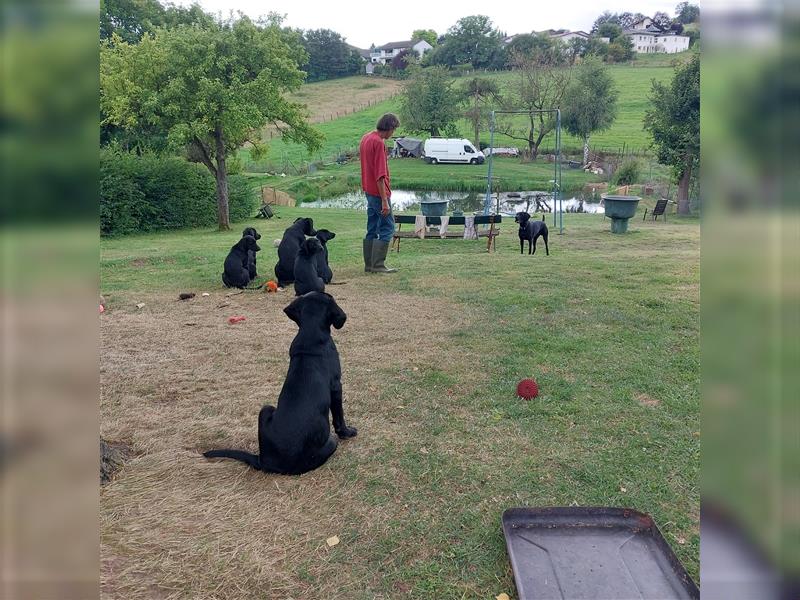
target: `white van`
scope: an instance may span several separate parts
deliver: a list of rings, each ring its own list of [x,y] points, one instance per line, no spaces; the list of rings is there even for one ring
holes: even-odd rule
[[[445,138],[430,138],[425,141],[424,148],[424,160],[428,163],[432,164],[445,163],[458,163],[483,164],[486,159],[482,151],[476,149],[472,143],[467,139]]]

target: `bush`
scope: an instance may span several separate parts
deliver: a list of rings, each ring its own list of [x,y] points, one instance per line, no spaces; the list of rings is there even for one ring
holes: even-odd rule
[[[638,160],[633,159],[625,162],[617,169],[612,178],[612,184],[617,185],[630,185],[635,183],[639,180],[641,173],[641,166]]]
[[[101,235],[108,236],[159,230],[213,225],[217,220],[216,188],[214,179],[204,167],[181,158],[147,154],[141,156],[119,151],[103,150],[100,159],[100,215]],[[250,183],[242,176],[229,176],[229,209],[231,222],[252,217],[256,204],[256,196]]]

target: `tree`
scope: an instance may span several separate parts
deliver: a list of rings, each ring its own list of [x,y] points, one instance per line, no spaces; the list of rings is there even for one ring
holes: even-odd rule
[[[652,16],[653,24],[662,31],[667,31],[671,28],[672,20],[666,13],[662,12],[657,12]]]
[[[597,33],[596,32],[597,37],[607,37],[612,43],[618,38],[623,36],[623,29],[618,23],[606,22],[599,27]]]
[[[170,5],[165,8],[156,0],[100,0],[100,40],[111,40],[115,32],[124,42],[137,43],[145,33],[152,33],[157,27],[165,27],[170,28],[182,24],[193,24],[208,25],[213,22],[213,18],[202,10],[198,4],[193,4],[188,7]]]
[[[218,220],[220,231],[229,229],[227,157],[246,142],[252,142],[256,151],[261,147],[258,133],[268,123],[274,124],[286,139],[304,144],[311,152],[321,145],[321,135],[307,124],[304,107],[284,99],[283,93],[298,89],[305,75],[297,66],[306,59],[296,35],[280,28],[280,18],[273,14],[267,21],[256,23],[241,15],[206,27],[182,25],[172,29],[158,29],[151,35],[146,33],[139,44],[132,45],[115,38],[114,43],[105,42],[101,45],[100,62],[101,106],[107,116],[105,121],[127,128],[147,123],[166,131],[172,146],[187,149],[190,158],[203,163],[215,177],[218,203]]]
[[[486,78],[474,77],[465,82],[461,88],[461,92],[463,96],[470,104],[469,108],[465,114],[466,118],[471,122],[474,133],[474,137],[473,142],[476,147],[480,147],[480,140],[479,133],[481,124],[485,122],[486,114],[486,110],[485,105],[490,101],[500,102],[501,96],[500,87],[495,80]]]
[[[446,37],[439,47],[435,55],[435,59],[438,64],[454,65],[470,63],[476,68],[485,68],[496,64],[498,54],[502,53],[502,44],[503,34],[493,27],[490,17],[482,15],[463,17],[448,30]]]
[[[524,55],[536,57],[554,53],[560,53],[564,51],[560,46],[560,42],[554,41],[547,33],[537,34],[532,34],[522,34],[515,36],[506,49],[509,65],[512,66],[516,56],[524,56]]]
[[[612,42],[607,45],[605,56],[607,62],[614,63],[624,62],[630,60],[635,56],[633,40],[629,36],[621,35]]]
[[[690,61],[676,68],[672,81],[667,85],[653,81],[650,99],[651,107],[646,112],[644,120],[644,128],[650,133],[659,162],[672,167],[673,173],[678,182],[678,214],[689,214],[689,200],[688,195],[693,173],[699,161],[700,145],[700,67],[699,53],[695,53]]]
[[[356,50],[347,44],[340,34],[328,29],[306,30],[302,36],[302,43],[308,56],[308,61],[301,66],[307,71],[309,81],[319,81],[356,74],[360,71],[362,61]]]
[[[537,157],[540,145],[545,136],[555,128],[555,114],[536,112],[540,110],[558,108],[562,101],[571,77],[571,69],[552,55],[529,56],[516,54],[514,62],[516,81],[510,84],[511,96],[507,98],[508,109],[529,111],[526,127],[521,130],[516,129],[513,123],[502,124],[498,129],[507,136],[527,142],[529,155],[533,160]]]
[[[682,24],[689,24],[698,21],[700,16],[700,9],[698,5],[691,4],[686,1],[678,3],[675,10],[676,14],[676,20]]]
[[[429,43],[432,47],[436,47],[438,42],[438,37],[435,31],[431,29],[419,29],[413,31],[411,38],[412,42],[416,43],[423,40]]]
[[[441,131],[454,123],[461,116],[459,106],[461,99],[458,91],[453,88],[453,82],[445,67],[435,66],[420,71],[408,81],[400,99],[401,105],[400,118],[404,128],[409,131],[426,132],[433,136],[438,136]]]
[[[584,147],[584,164],[589,163],[589,140],[592,133],[608,129],[613,123],[616,117],[618,92],[615,88],[613,80],[607,68],[596,58],[588,58],[578,67],[576,76],[571,83],[565,96],[562,114],[562,124],[568,132],[583,139]]]

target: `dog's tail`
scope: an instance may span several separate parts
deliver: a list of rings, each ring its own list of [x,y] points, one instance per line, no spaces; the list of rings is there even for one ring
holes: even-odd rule
[[[253,468],[259,470],[261,469],[260,459],[257,455],[243,451],[230,449],[222,449],[218,450],[212,450],[204,452],[203,455],[207,458],[232,458],[246,463]]]

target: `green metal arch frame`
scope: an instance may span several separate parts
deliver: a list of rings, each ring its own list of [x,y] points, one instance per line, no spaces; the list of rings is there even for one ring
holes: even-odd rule
[[[561,193],[562,184],[561,149],[561,114],[560,109],[525,110],[492,111],[490,121],[490,153],[488,159],[487,186],[483,210],[483,215],[488,215],[491,208],[491,197],[492,189],[494,136],[497,114],[523,114],[527,115],[545,113],[549,114],[556,113],[554,174],[552,191],[553,195],[553,226],[559,228],[559,234],[563,234],[564,227],[563,218],[563,201]]]

